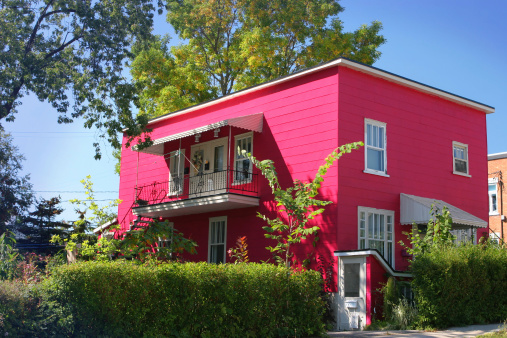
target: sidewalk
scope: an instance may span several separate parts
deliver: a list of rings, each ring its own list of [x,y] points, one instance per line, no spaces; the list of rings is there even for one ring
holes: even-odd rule
[[[392,337],[399,338],[410,337],[414,338],[419,337],[442,337],[446,338],[463,337],[472,337],[499,330],[504,324],[489,324],[487,325],[475,325],[464,327],[456,327],[443,331],[427,332],[414,330],[400,331],[342,331],[328,332],[329,337]]]

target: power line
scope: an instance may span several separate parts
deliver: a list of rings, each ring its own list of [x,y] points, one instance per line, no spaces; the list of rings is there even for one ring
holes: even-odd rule
[[[93,134],[96,132],[68,132],[50,131],[30,131],[28,132],[8,132],[11,134]]]
[[[42,193],[87,193],[84,191],[35,191],[33,192]],[[118,193],[118,191],[93,191],[93,193]]]

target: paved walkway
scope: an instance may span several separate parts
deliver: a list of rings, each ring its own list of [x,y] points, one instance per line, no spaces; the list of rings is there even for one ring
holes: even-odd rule
[[[488,325],[476,325],[464,327],[456,327],[443,331],[427,332],[414,330],[400,331],[352,331],[328,332],[329,337],[387,337],[400,338],[409,337],[413,338],[420,337],[440,337],[444,338],[465,337],[472,337],[499,330],[504,324],[490,324]]]

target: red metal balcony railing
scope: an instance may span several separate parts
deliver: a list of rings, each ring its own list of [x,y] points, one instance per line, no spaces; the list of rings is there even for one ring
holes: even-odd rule
[[[144,206],[182,200],[212,196],[227,193],[232,193],[250,196],[258,196],[258,173],[230,169],[209,173],[199,173],[195,175],[173,175],[170,181],[156,182],[135,188],[136,197],[134,207]]]

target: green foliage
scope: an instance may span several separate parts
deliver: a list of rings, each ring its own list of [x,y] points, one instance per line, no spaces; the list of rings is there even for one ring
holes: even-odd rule
[[[121,145],[116,135],[125,127],[129,128],[129,135],[137,135],[146,123],[146,119],[133,117],[131,110],[136,101],[136,87],[125,78],[122,73],[125,63],[131,56],[130,47],[135,44],[142,44],[151,39],[154,7],[151,0],[64,1],[52,0],[40,1],[30,0],[9,0],[0,2],[0,30],[2,34],[0,41],[0,120],[13,121],[22,96],[32,93],[40,100],[50,102],[60,115],[58,119],[58,123],[68,123],[79,117],[84,118],[86,128],[96,127],[103,132],[101,137],[106,138],[118,149]],[[97,153],[95,157],[100,157],[99,141],[95,145]],[[75,108],[71,115],[67,114],[72,102]],[[158,5],[161,10],[162,4],[159,0]]]
[[[391,276],[388,280],[386,284],[382,289],[383,299],[384,304],[383,311],[384,318],[391,318],[393,311],[393,306],[399,301],[400,297],[398,290],[396,286],[396,282],[395,278]]]
[[[325,333],[322,321],[323,303],[319,296],[322,280],[316,271],[292,274],[287,268],[265,264],[244,264],[168,263],[157,265],[140,265],[125,261],[108,262],[81,262],[58,268],[44,284],[44,304],[53,304],[53,311],[58,310],[67,321],[58,325],[57,335],[62,335],[63,330],[74,336],[133,336],[232,337],[315,336]]]
[[[50,241],[52,243],[64,245],[66,251],[76,251],[76,258],[82,260],[97,260],[102,261],[109,260],[119,252],[120,240],[114,239],[109,239],[102,237],[96,241],[92,242],[87,239],[83,239],[83,234],[73,234],[68,238],[63,239],[57,235],[53,236]]]
[[[0,235],[7,229],[7,224],[11,223],[16,217],[21,215],[26,212],[31,203],[33,196],[32,189],[32,185],[29,181],[29,175],[21,176],[22,168],[22,162],[25,158],[19,152],[17,147],[12,144],[13,140],[11,135],[3,131],[0,126]]]
[[[31,291],[35,286],[24,284],[19,281],[4,281],[0,280],[0,335],[12,337],[28,337],[36,335],[37,325],[35,320],[37,313],[37,299],[31,296]]]
[[[186,42],[176,46],[168,47],[169,38],[160,38],[148,48],[135,50],[136,57],[132,64],[131,73],[136,83],[142,90],[139,99],[142,113],[154,117],[228,94],[261,83],[293,73],[342,56],[371,65],[382,54],[377,50],[386,40],[379,33],[383,27],[377,20],[370,25],[363,25],[354,32],[343,32],[343,25],[337,15],[344,10],[336,0],[289,1],[281,0],[172,0],[167,2],[167,20],[173,27],[179,38]]]
[[[197,245],[195,241],[185,238],[182,233],[175,229],[170,225],[168,220],[161,221],[154,219],[147,222],[145,226],[140,226],[126,232],[124,237],[119,246],[119,251],[125,258],[138,260],[143,262],[150,259],[164,260],[179,259],[183,252],[187,252],[193,254],[197,253],[196,249]],[[160,240],[169,240],[170,246],[159,246]]]
[[[23,244],[46,244],[54,234],[64,236],[72,225],[64,221],[57,221],[56,217],[61,214],[64,210],[60,205],[61,201],[61,197],[53,197],[53,198],[37,200],[34,204],[34,210],[27,215],[20,218],[15,227],[16,231],[25,236],[18,241]]]
[[[486,244],[482,245],[465,244],[458,246],[437,246],[421,254],[412,262],[411,271],[414,276],[412,284],[419,313],[420,325],[440,328],[454,326],[499,322],[507,318],[507,250],[497,245]]]
[[[82,183],[85,190],[86,200],[72,199],[69,201],[78,208],[85,208],[83,209],[75,209],[79,216],[78,220],[74,222],[74,233],[85,233],[95,227],[115,220],[117,216],[116,211],[118,206],[121,202],[121,200],[117,199],[101,207],[95,202],[95,197],[93,189],[93,185],[90,174],[86,178],[80,181]]]
[[[293,256],[291,249],[291,245],[299,243],[310,235],[315,235],[320,228],[317,226],[307,226],[309,220],[320,214],[324,211],[323,207],[333,202],[320,200],[315,198],[318,194],[325,175],[331,166],[344,154],[363,146],[363,142],[356,142],[341,146],[334,150],[325,160],[325,164],[320,166],[315,177],[312,181],[306,183],[299,180],[294,181],[293,186],[286,189],[282,189],[279,183],[278,176],[272,160],[267,160],[259,161],[250,154],[243,150],[242,155],[248,157],[261,172],[263,176],[267,179],[273,194],[279,216],[273,219],[258,213],[258,217],[262,218],[269,225],[262,227],[266,232],[265,237],[275,240],[278,244],[266,248],[272,253],[275,260],[278,264],[283,264],[288,267]]]
[[[13,275],[18,261],[19,261],[19,255],[18,251],[14,247],[16,241],[13,233],[6,231],[0,237],[0,280],[10,279],[14,277]]]
[[[398,242],[407,250],[407,252],[412,255],[417,256],[431,250],[433,247],[442,246],[452,246],[454,238],[450,231],[452,230],[452,218],[448,209],[445,205],[441,213],[440,214],[437,207],[432,204],[431,209],[431,217],[427,225],[426,234],[421,236],[422,231],[418,229],[417,224],[413,223],[413,228],[410,233],[406,233],[410,241],[410,245],[406,245],[403,241]]]
[[[404,330],[412,328],[415,324],[418,318],[418,312],[416,307],[412,304],[405,298],[401,298],[399,301],[392,306],[392,311],[390,317],[393,324],[393,328],[400,330]]]
[[[249,262],[248,253],[248,248],[247,250],[248,245],[246,241],[248,237],[244,236],[241,236],[243,237],[238,237],[236,241],[236,246],[228,250],[228,255],[231,261],[233,261],[235,264],[240,263],[247,263]]]

